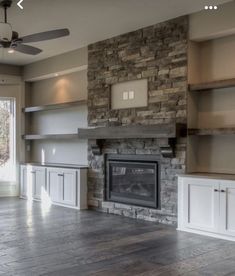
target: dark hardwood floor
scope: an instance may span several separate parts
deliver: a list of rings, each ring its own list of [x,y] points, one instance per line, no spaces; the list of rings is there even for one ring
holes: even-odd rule
[[[192,276],[205,275],[235,275],[235,243],[176,231],[174,228],[143,221],[139,221],[118,216],[99,213],[92,211],[78,211],[60,207],[42,208],[39,202],[31,204],[25,201],[16,199],[0,199],[0,275],[53,275],[57,276],[62,275],[69,276],[74,275],[117,276],[138,275],[160,275],[165,276],[174,275],[188,275]]]

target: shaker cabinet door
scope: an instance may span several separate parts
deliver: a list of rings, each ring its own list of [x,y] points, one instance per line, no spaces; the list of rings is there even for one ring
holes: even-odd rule
[[[63,203],[67,205],[74,206],[76,206],[76,199],[77,201],[76,194],[76,171],[74,170],[64,170],[63,173]]]
[[[215,180],[201,179],[197,178],[193,179],[187,178],[186,177],[184,185],[184,223],[185,227],[195,229],[207,231],[212,232],[218,232],[219,212],[219,200],[220,196],[219,189],[219,182]]]
[[[235,217],[234,213],[235,209],[235,182],[229,181],[223,181],[220,186],[220,233],[228,235],[235,236]]]

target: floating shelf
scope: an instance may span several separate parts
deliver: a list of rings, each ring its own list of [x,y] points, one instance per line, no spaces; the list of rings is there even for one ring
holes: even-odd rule
[[[61,139],[59,140],[72,139],[78,139],[78,135],[77,133],[75,134],[52,134],[44,135],[36,134],[24,135],[21,137],[25,140],[56,140]]]
[[[205,83],[193,84],[189,85],[189,91],[200,91],[214,89],[224,88],[235,87],[235,78],[231,79],[221,80],[210,82]]]
[[[108,127],[101,127],[82,129],[78,129],[78,137],[81,139],[126,139],[143,138],[141,139],[148,138],[175,138],[182,135],[184,131],[185,133],[186,128],[185,124],[168,123],[170,124],[143,125],[139,125]]]
[[[193,128],[188,129],[188,135],[206,136],[219,135],[235,135],[235,127],[230,127],[232,128],[205,128],[201,129]]]
[[[91,147],[93,154],[98,155],[102,154],[103,141],[107,139],[144,139],[148,138],[157,139],[166,138],[168,141],[165,146],[160,147],[161,152],[163,157],[171,158],[175,156],[175,151],[176,139],[181,136],[186,136],[186,124],[181,124],[172,123],[168,124],[146,125],[121,126],[113,127],[102,127],[83,129],[78,129],[78,138],[83,139],[90,139],[93,141]]]
[[[87,100],[81,100],[77,101],[69,102],[55,104],[47,105],[35,106],[23,108],[22,111],[26,113],[34,112],[45,111],[60,109],[70,108],[71,107],[83,105],[87,104]]]

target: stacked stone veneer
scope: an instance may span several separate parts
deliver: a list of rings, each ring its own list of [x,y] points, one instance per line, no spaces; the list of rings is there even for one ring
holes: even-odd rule
[[[187,68],[188,22],[188,17],[181,17],[176,19],[145,28],[100,42],[90,45],[88,51],[88,121],[90,126],[106,126],[140,124],[158,124],[170,122],[179,122],[186,123]],[[161,157],[161,210],[109,202],[105,202],[105,165],[104,158],[106,153],[131,154],[160,154],[159,146],[167,144],[167,139],[142,139],[108,140],[104,142],[101,156],[93,156],[89,145],[89,163],[91,167],[88,173],[88,201],[89,207],[102,211],[126,216],[168,223],[176,223],[177,217],[177,181],[176,174],[185,172],[186,140],[182,138],[177,141],[176,152],[176,157],[171,159]],[[110,104],[111,100],[111,84],[142,78],[148,78],[148,107],[116,110],[111,110]]]

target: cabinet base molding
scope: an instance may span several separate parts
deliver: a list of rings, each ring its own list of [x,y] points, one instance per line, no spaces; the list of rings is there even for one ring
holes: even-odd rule
[[[49,203],[54,206],[65,207],[63,208],[68,208],[76,210],[86,210],[89,208],[86,206],[71,206],[63,204],[53,202]],[[43,204],[41,200],[37,199],[32,199],[33,202],[37,202],[38,203]],[[22,200],[28,200],[27,197],[24,197],[20,196],[18,197]]]
[[[196,234],[204,236],[208,236],[209,237],[221,239],[230,241],[234,241],[235,243],[235,237],[231,236],[227,236],[222,234],[212,233],[204,231],[197,230],[193,229],[184,228],[180,229],[182,228],[177,228],[177,231],[185,232],[189,233]]]

